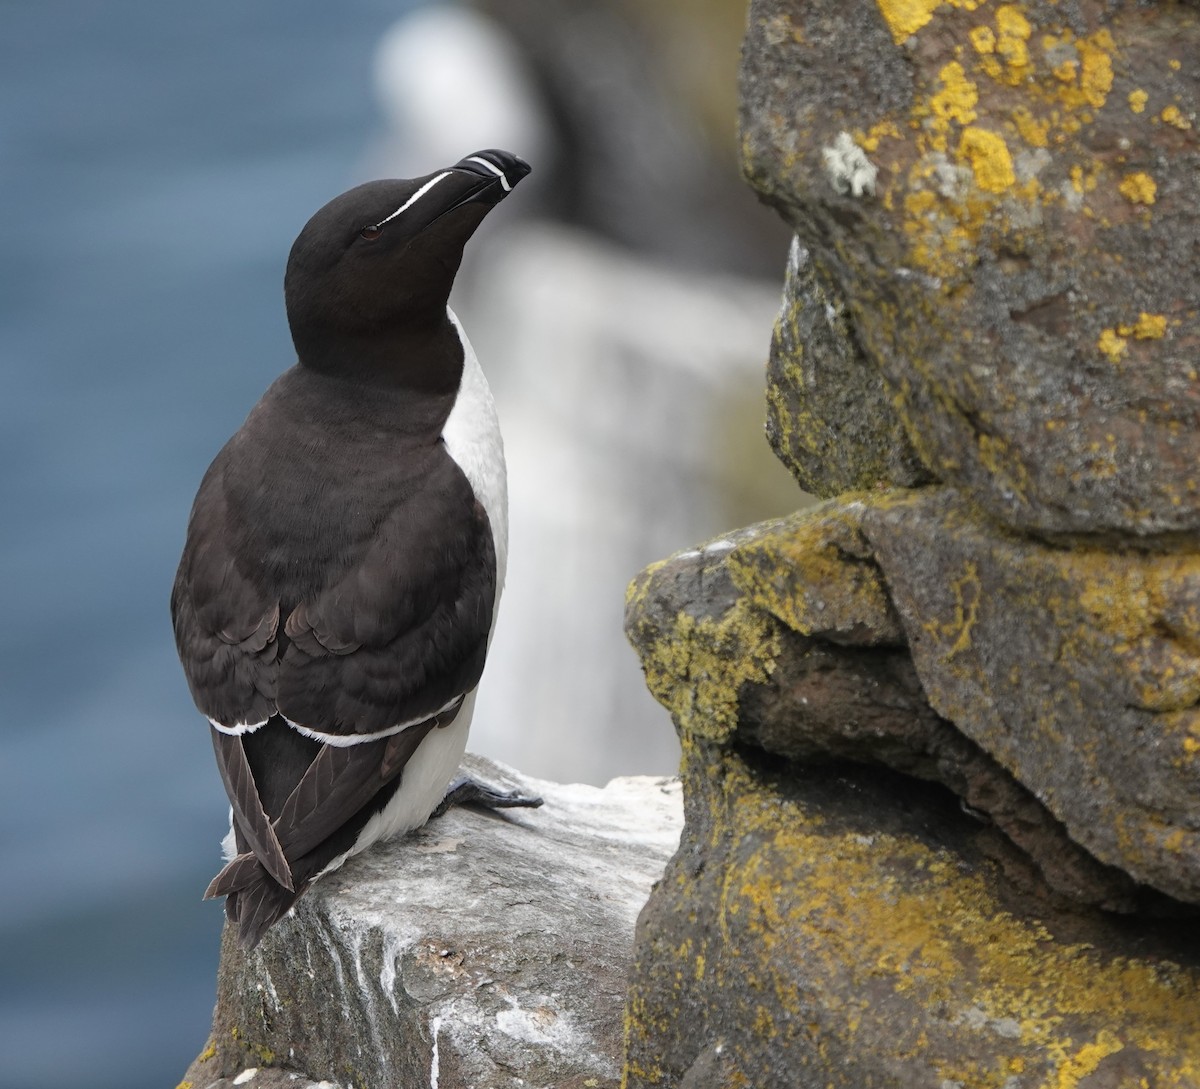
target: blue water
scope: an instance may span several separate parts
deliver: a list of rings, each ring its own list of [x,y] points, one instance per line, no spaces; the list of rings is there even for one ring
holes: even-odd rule
[[[198,898],[214,868],[226,810],[205,730],[200,728],[174,657],[166,604],[192,495],[204,468],[272,377],[292,362],[280,294],[283,263],[292,238],[314,208],[351,183],[376,123],[366,70],[372,45],[411,0],[217,0],[187,5],[151,0],[0,0],[0,603],[0,1086],[15,1089],[156,1089],[173,1085],[205,1040],[213,999],[221,909]]]

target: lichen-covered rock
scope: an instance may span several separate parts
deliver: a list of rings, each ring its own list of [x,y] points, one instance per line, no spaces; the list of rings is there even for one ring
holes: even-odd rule
[[[840,503],[831,502],[789,518],[754,526],[652,566],[631,584],[627,610],[627,633],[641,659],[649,689],[670,712],[684,741],[752,745],[775,755],[806,763],[842,760],[876,763],[950,788],[970,810],[994,824],[1036,864],[1044,882],[1030,891],[1119,911],[1174,909],[1119,869],[1098,862],[1068,836],[1059,820],[997,760],[930,707],[863,525],[871,515],[897,501],[895,496],[864,494]]]
[[[892,403],[893,396],[880,371],[858,345],[844,304],[830,284],[824,284],[806,250],[795,239],[789,255],[781,309],[773,331],[767,374],[767,436],[773,450],[805,491],[822,497],[881,484],[910,486],[931,481],[930,474],[918,459]]]
[[[923,1087],[967,1089],[1194,1089],[1200,1082],[1200,951],[1192,925],[1178,922],[1138,936],[1100,916],[1064,916],[1031,910],[1014,892],[1001,864],[1010,848],[931,789],[891,775],[854,767],[779,770],[738,750],[690,742],[684,768],[688,818],[681,847],[641,916],[627,1017],[626,1089],[667,1086],[685,1089]]]
[[[1158,553],[1063,549],[1000,533],[964,499],[947,490],[928,490],[881,500],[863,516],[863,529],[906,630],[918,674],[930,703],[1037,795],[1066,826],[1072,837],[1098,858],[1179,899],[1200,904],[1200,552],[1195,547]]]
[[[1044,534],[1101,533],[1141,536],[1200,530],[1200,201],[1200,10],[1193,4],[1114,0],[1027,0],[999,5],[958,0],[753,0],[741,78],[743,159],[750,181],[790,220],[819,273],[844,299],[851,334],[882,374],[915,448],[936,477],[970,492],[996,517],[1018,529]]]
[[[390,1089],[401,1086],[573,1089],[615,1089],[620,1066],[621,1020],[635,917],[677,843],[681,820],[677,780],[617,779],[603,789],[525,779],[478,758],[469,758],[472,772],[546,799],[539,810],[511,810],[500,816],[458,808],[403,839],[375,847],[318,883],[251,955],[243,954],[227,930],[223,945],[212,1039],[185,1077],[196,1088],[287,1084],[291,1073],[343,1089]]]
[[[682,741],[686,824],[680,849],[641,917],[628,1011],[626,1087],[932,1087],[943,1089],[1197,1089],[1200,1080],[1200,640],[1200,202],[1200,8],[1141,0],[752,0],[742,71],[743,161],[750,179],[794,227],[811,265],[794,249],[769,371],[768,434],[778,455],[808,489],[824,494],[860,487],[810,512],[738,531],[650,567],[631,585],[625,623],[652,692],[670,711]]]

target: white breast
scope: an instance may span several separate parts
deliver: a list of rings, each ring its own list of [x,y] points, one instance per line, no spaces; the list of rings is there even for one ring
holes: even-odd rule
[[[464,353],[463,375],[457,399],[443,430],[442,437],[451,456],[463,471],[488,516],[494,534],[497,565],[496,599],[498,603],[506,572],[508,543],[507,483],[503,444],[493,397],[476,355],[459,320],[451,309],[448,314],[460,337]]]

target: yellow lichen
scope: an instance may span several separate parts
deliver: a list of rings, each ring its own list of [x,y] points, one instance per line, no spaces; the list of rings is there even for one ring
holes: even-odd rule
[[[941,0],[877,0],[877,5],[890,30],[894,40],[898,44],[902,42],[922,28],[932,19],[934,11],[940,6]]]
[[[981,54],[993,54],[996,49],[996,37],[991,27],[986,25],[981,25],[970,29],[969,37],[976,51]]]
[[[1093,192],[1097,186],[1097,175],[1096,170],[1086,174],[1082,167],[1076,164],[1071,167],[1070,176],[1072,187],[1078,193]]]
[[[1127,340],[1118,334],[1116,330],[1111,328],[1105,328],[1101,333],[1097,341],[1097,349],[1115,364],[1124,354],[1128,348]]]
[[[1064,60],[1051,70],[1053,74],[1061,83],[1074,83],[1078,69],[1078,63],[1074,60]]]
[[[1144,110],[1149,96],[1143,89],[1136,89],[1128,94],[1128,98],[1129,108],[1136,114],[1141,114]]]
[[[944,66],[938,74],[943,88],[929,99],[929,105],[935,118],[945,124],[953,120],[963,126],[976,119],[975,107],[978,101],[978,92],[975,84],[967,78],[964,68],[958,61],[952,61]]]
[[[756,998],[744,1017],[751,1031],[803,1033],[805,1052],[824,1034],[850,1043],[871,1024],[874,1040],[896,1039],[891,1070],[902,1079],[909,1062],[933,1085],[949,1081],[998,1089],[1016,1074],[1041,1089],[1078,1089],[1123,1048],[1153,1089],[1191,1089],[1200,1080],[1200,1023],[1194,1014],[1200,997],[1200,973],[1160,957],[1137,959],[1111,955],[1055,937],[1035,919],[1015,917],[999,902],[983,872],[965,866],[954,852],[931,847],[917,835],[891,834],[826,824],[806,803],[783,800],[748,770],[736,754],[724,754],[705,788],[722,854],[711,853],[701,881],[717,881],[716,926],[723,948],[709,955],[730,958]],[[896,1000],[933,1012],[942,1033],[958,1031],[972,1042],[932,1043],[926,1034],[888,1033],[886,1018],[897,1016]],[[823,1003],[815,1015],[803,995],[826,980],[844,979],[848,971],[869,985],[874,998],[859,1002],[838,987],[822,988]],[[858,1066],[842,1073],[829,1066],[814,1084],[842,1087],[860,1084]],[[975,1024],[1004,1025],[1004,1031],[980,1037]],[[755,1021],[760,1003],[772,1012],[771,1023]]]
[[[1022,139],[1032,147],[1047,147],[1049,142],[1048,135],[1053,122],[1048,118],[1036,118],[1026,107],[1015,107],[1012,113],[1012,119]]]
[[[1063,585],[1077,587],[1080,616],[1070,642],[1077,647],[1072,656],[1112,662],[1113,684],[1120,684],[1128,704],[1162,713],[1158,727],[1165,738],[1171,730],[1186,734],[1198,713],[1195,706],[1200,699],[1200,609],[1180,609],[1180,590],[1200,577],[1200,554],[1119,559],[1102,552],[1083,552],[1049,556]],[[1170,712],[1184,712],[1179,720],[1166,717]]]
[[[977,187],[991,193],[1002,193],[1014,186],[1016,179],[1012,159],[1004,138],[997,133],[975,126],[969,126],[962,131],[957,153],[958,161],[964,161],[971,167]]]
[[[1130,203],[1150,205],[1155,203],[1157,188],[1156,184],[1151,176],[1144,172],[1135,172],[1126,175],[1118,186],[1120,192]]]
[[[1090,106],[1098,109],[1104,105],[1113,83],[1112,54],[1116,46],[1111,34],[1106,28],[1084,38],[1075,39],[1070,31],[1064,31],[1058,36],[1047,34],[1042,39],[1043,52],[1056,58],[1051,70],[1059,85],[1052,96],[1071,113],[1059,119],[1064,131],[1077,131],[1084,118],[1076,113],[1083,107]],[[1058,59],[1063,50],[1074,48],[1077,57]]]
[[[899,139],[901,135],[898,127],[892,119],[878,122],[865,132],[858,132],[854,134],[855,140],[865,151],[872,152],[876,151],[882,138],[889,137]]]
[[[1181,130],[1187,130],[1192,127],[1192,123],[1182,112],[1176,105],[1170,105],[1163,109],[1160,115],[1160,119],[1165,123]]]
[[[808,635],[820,631],[866,628],[883,637],[899,638],[880,571],[870,559],[855,559],[854,550],[867,557],[868,551],[858,528],[866,505],[880,506],[886,501],[877,493],[850,493],[831,503],[823,504],[786,519],[764,525],[762,530],[731,553],[727,567],[736,586],[754,608],[770,614],[797,632]]]
[[[1036,150],[1058,147],[1095,118],[1092,109],[1103,105],[1112,86],[1114,39],[1106,28],[1078,40],[1070,30],[1040,36],[1041,52],[1034,50],[1035,30],[1023,4],[1007,3],[994,8],[992,21],[966,29],[972,50],[955,49],[955,58],[942,66],[932,89],[913,103],[909,126],[916,130],[916,156],[907,172],[908,189],[895,194],[908,214],[903,224],[912,264],[952,285],[975,263],[977,242],[987,224],[1039,223],[1042,207],[1066,201],[1073,210],[1091,213],[1071,195],[1094,188],[1098,166],[1094,163],[1070,163],[1072,188],[1042,186],[1037,174],[1044,162],[1021,154],[1021,144]],[[1024,101],[996,111],[979,80],[980,75],[1012,87],[1025,87]],[[971,172],[960,171],[946,165],[946,156]],[[951,1],[949,6],[970,10],[968,4]],[[922,25],[934,16],[924,13]]]
[[[1004,80],[1015,87],[1023,79],[1030,65],[1027,44],[1033,30],[1017,5],[1001,5],[996,11],[997,36],[995,51],[1005,62],[1009,69]]]
[[[1122,1050],[1124,1046],[1114,1033],[1106,1029],[1102,1029],[1094,1042],[1086,1044],[1065,1060],[1059,1067],[1053,1089],[1075,1089],[1083,1079],[1096,1071],[1103,1059]]]
[[[944,658],[948,659],[970,648],[972,630],[976,622],[981,591],[976,564],[968,563],[962,576],[950,582],[955,601],[954,615],[944,625],[932,620],[925,625],[926,629],[946,640],[952,636],[955,642],[944,652]]]
[[[642,665],[648,690],[670,712],[679,729],[706,740],[720,742],[729,739],[736,728],[740,686],[750,682],[765,683],[773,670],[779,647],[778,635],[770,618],[739,601],[719,619],[708,617],[697,618],[681,611],[665,631],[655,631],[649,622],[643,622],[639,632]]]
[[[998,487],[1002,487],[1023,501],[1028,497],[1030,483],[1028,471],[1020,457],[1018,451],[1001,437],[984,432],[977,435],[976,446],[980,463],[994,479]]]
[[[1165,335],[1167,327],[1167,320],[1165,315],[1142,312],[1136,322],[1129,324],[1122,324],[1117,327],[1118,334],[1126,338],[1133,337],[1140,340],[1153,339],[1160,339]]]
[[[1112,35],[1104,28],[1088,38],[1080,40],[1077,45],[1081,61],[1081,88],[1086,99],[1090,104],[1098,109],[1104,105],[1113,82],[1113,71],[1111,54],[1115,46]]]
[[[929,212],[937,203],[937,197],[931,190],[918,190],[908,193],[905,199],[905,207],[907,212],[914,217],[920,217]]]

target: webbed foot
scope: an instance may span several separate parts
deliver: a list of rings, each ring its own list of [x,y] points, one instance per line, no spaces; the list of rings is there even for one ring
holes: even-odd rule
[[[442,800],[431,815],[430,820],[444,815],[453,805],[474,805],[489,809],[520,808],[537,808],[544,804],[541,797],[522,794],[519,790],[501,790],[469,775],[460,774],[450,784]]]

